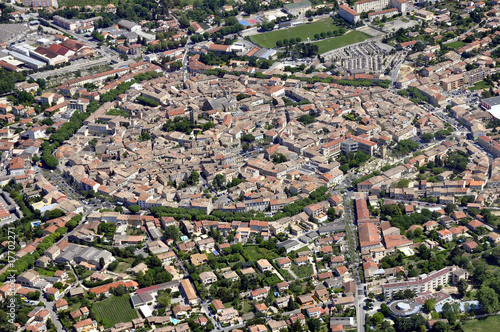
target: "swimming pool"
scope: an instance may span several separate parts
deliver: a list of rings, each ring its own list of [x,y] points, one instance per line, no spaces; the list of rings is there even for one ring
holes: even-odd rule
[[[180,323],[180,320],[176,319],[171,317],[170,320],[174,325],[178,325],[176,324]]]

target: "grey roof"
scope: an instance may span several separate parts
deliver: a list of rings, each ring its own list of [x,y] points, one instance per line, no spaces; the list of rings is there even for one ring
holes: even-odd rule
[[[38,149],[36,146],[30,146],[28,147],[24,150],[22,154],[27,154],[32,155],[36,153]]]
[[[13,56],[15,58],[25,63],[33,65],[39,67],[45,66],[47,64],[46,63],[27,56],[23,54],[13,51],[9,51],[9,54]]]
[[[343,285],[343,281],[342,277],[333,277],[335,278],[330,278],[323,281],[323,285],[326,287],[330,287],[329,288]]]
[[[294,240],[287,240],[282,242],[278,244],[277,243],[277,248],[283,248],[288,249],[298,245],[300,245],[300,243],[298,241]]]
[[[140,296],[136,294],[131,296],[131,300],[134,308],[135,308],[144,304],[144,302],[140,297]]]
[[[260,50],[256,52],[253,56],[256,57],[263,59],[267,59],[272,56],[276,53],[276,51],[271,49],[260,49]]]
[[[483,99],[482,100],[482,101],[493,107],[494,106],[500,105],[500,96],[496,96],[498,97],[494,97]]]
[[[336,223],[331,223],[321,226],[318,230],[319,234],[322,234],[334,232],[341,231],[345,230],[345,223],[342,223],[338,222]]]
[[[126,32],[121,35],[127,39],[137,39],[139,35],[135,32]]]
[[[154,300],[153,296],[149,293],[151,292],[146,292],[139,294],[139,296],[143,303],[145,303],[150,302]]]
[[[216,98],[218,99],[213,98],[207,99],[207,101],[214,110],[220,110],[218,109],[228,108],[234,105],[234,100],[229,99],[225,97],[221,97],[223,98]]]
[[[118,23],[118,25],[125,28],[130,30],[131,29],[139,25],[131,21],[127,20],[120,20]]]
[[[105,250],[100,250],[96,248],[83,246],[74,244],[71,244],[67,247],[66,247],[62,254],[58,256],[55,260],[56,262],[61,263],[70,262],[74,260],[78,263],[83,262],[81,261],[97,263],[101,257],[106,260],[110,258],[112,255],[109,251]]]
[[[158,239],[162,237],[162,233],[155,227],[151,227],[147,229],[153,239]]]

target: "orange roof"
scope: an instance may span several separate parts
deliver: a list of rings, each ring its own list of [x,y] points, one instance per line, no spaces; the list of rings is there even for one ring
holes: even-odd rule
[[[126,288],[134,287],[134,288],[139,286],[137,282],[133,281],[120,281],[112,283],[96,287],[90,289],[90,293],[91,292],[97,295],[98,295],[102,293],[108,292],[111,287],[115,288],[119,286],[119,285],[123,285]]]

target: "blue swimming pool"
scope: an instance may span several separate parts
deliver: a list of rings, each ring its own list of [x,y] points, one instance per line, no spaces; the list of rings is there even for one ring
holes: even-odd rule
[[[170,320],[174,325],[176,325],[181,321],[177,319],[176,319],[171,317]]]

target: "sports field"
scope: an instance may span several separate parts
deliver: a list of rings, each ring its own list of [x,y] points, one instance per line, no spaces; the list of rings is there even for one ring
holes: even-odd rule
[[[136,311],[132,307],[129,294],[124,296],[118,297],[113,296],[103,301],[94,304],[92,310],[98,322],[102,320],[104,327],[107,328],[113,327],[116,323],[123,322],[127,322],[138,317]]]
[[[320,55],[331,50],[335,49],[352,44],[360,42],[369,38],[371,38],[371,36],[363,32],[359,31],[351,31],[344,35],[327,39],[322,40],[317,42],[313,42],[312,44],[318,45],[318,51]]]
[[[254,35],[250,37],[253,42],[263,47],[271,48],[276,47],[276,41],[292,38],[301,38],[302,42],[306,42],[308,37],[312,40],[315,34],[325,32],[338,30],[339,26],[335,25],[333,19],[324,19],[312,23],[308,23],[295,27],[287,29],[282,29]]]

